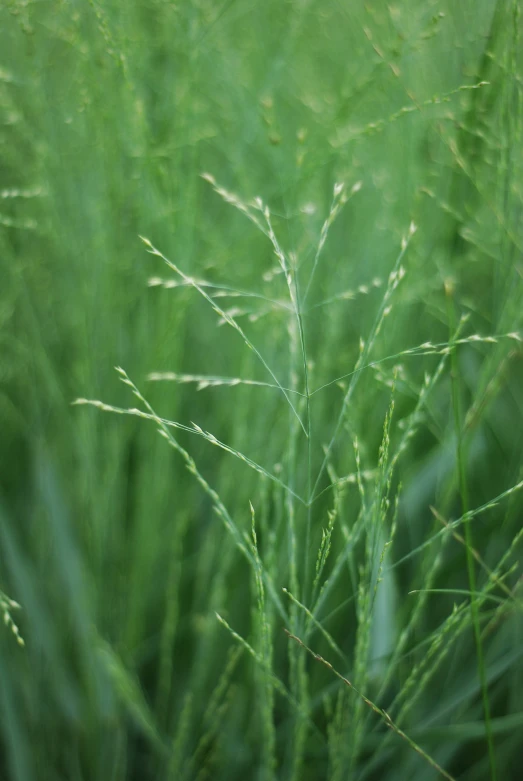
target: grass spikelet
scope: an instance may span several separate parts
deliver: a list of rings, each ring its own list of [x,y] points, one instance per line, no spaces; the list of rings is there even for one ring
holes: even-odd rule
[[[21,647],[25,647],[25,642],[22,636],[21,636],[19,628],[12,616],[13,611],[20,610],[21,606],[15,601],[10,598],[4,593],[0,591],[0,612],[2,612],[4,624],[10,630],[14,636],[18,645]]]

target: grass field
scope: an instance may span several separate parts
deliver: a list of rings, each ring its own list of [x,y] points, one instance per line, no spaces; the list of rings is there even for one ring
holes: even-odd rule
[[[523,542],[523,25],[520,0],[355,2],[299,0],[142,0],[5,0],[0,9],[0,604],[6,622],[0,633],[0,781],[272,781],[519,780],[523,727],[523,593],[519,566]]]

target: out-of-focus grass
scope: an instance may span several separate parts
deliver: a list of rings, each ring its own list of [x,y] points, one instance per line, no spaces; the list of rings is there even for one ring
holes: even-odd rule
[[[1,777],[22,781],[66,779],[429,779],[441,772],[464,779],[516,778],[522,716],[520,552],[522,415],[522,79],[520,2],[398,3],[223,2],[34,3],[9,1],[0,8],[0,428],[0,607],[8,618],[0,639]],[[78,397],[132,412],[123,416],[71,404]],[[160,254],[150,254],[138,236],[146,237]],[[169,371],[170,382],[150,378]]]

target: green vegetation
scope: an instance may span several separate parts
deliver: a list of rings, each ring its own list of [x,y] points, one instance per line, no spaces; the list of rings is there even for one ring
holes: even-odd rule
[[[523,542],[523,93],[522,9],[519,0],[403,0],[397,4],[298,0],[5,1],[0,8],[0,610],[6,622],[0,634],[0,779],[12,781],[188,781],[210,779],[270,781],[426,781],[442,777],[475,781],[519,778],[523,721],[523,601],[519,563]]]

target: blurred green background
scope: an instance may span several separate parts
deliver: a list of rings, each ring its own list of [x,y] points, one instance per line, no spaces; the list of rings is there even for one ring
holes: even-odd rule
[[[0,634],[0,778],[27,781],[98,779],[433,779],[439,773],[340,681],[283,633],[297,634],[375,702],[453,778],[496,778],[485,732],[485,696],[498,778],[519,779],[523,724],[522,629],[518,563],[522,504],[518,489],[471,521],[484,681],[481,685],[465,544],[449,534],[432,541],[446,522],[494,499],[522,481],[523,381],[520,341],[523,308],[521,3],[493,0],[369,2],[256,0],[114,2],[4,0],[0,8],[0,584],[7,627]],[[196,464],[208,491],[150,422],[71,404],[78,397],[144,409],[113,368],[122,366],[158,415],[190,427],[193,421],[307,499],[318,474],[317,499],[309,508],[278,484],[193,433],[171,431]],[[284,387],[304,391],[304,362],[311,390],[333,383],[310,397],[310,419],[303,397],[291,394],[302,420],[311,420],[310,451],[282,392],[262,385],[209,386],[149,380],[152,371],[274,382],[256,355],[195,289],[146,248],[138,236],[146,237],[236,320]],[[233,192],[243,205],[261,197],[293,274],[305,342],[305,360],[300,352],[300,329],[271,240],[234,205]],[[336,516],[328,535],[332,548],[321,580],[332,578],[319,619],[344,658],[281,590],[283,586],[313,610],[315,562],[330,512]],[[410,223],[418,226],[401,261],[405,273],[374,341],[370,338]],[[389,358],[418,345],[448,343],[464,314],[463,344],[448,353]],[[388,359],[336,384],[357,365],[361,339],[373,342],[365,363]],[[348,201],[329,223],[335,183],[344,183]],[[330,229],[305,301],[324,221]],[[395,407],[387,443],[382,432],[393,394]],[[254,506],[258,545],[253,553],[249,500]],[[209,173],[226,192],[224,199],[201,174]],[[217,620],[216,610],[257,656]],[[326,470],[319,470],[339,419]],[[408,595],[425,587],[453,593]],[[359,471],[360,475],[328,489],[337,478]],[[493,344],[468,338],[501,335]],[[263,225],[263,215],[251,204],[248,211]],[[424,398],[424,377],[436,378]],[[214,490],[230,514],[223,519]],[[14,620],[25,647],[9,629]]]

